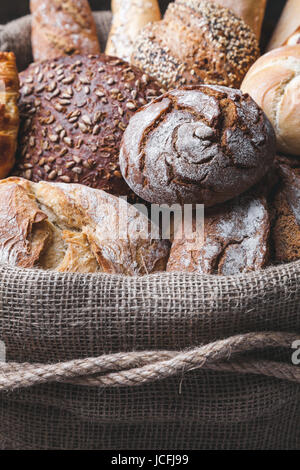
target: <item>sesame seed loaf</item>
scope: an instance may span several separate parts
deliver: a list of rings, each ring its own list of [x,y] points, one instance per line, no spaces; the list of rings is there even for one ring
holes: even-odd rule
[[[209,2],[197,0],[178,0],[170,4],[163,20],[147,26],[142,31],[136,42],[132,57],[132,63],[138,66],[169,88],[183,85],[204,83],[224,85],[238,88],[248,70],[258,57],[259,53],[258,43],[255,35],[248,25],[229,10]]]
[[[127,202],[102,191],[75,184],[53,183],[45,182],[33,183],[24,179],[11,177],[0,182],[0,262],[14,266],[62,272],[79,272],[83,273],[100,272],[128,275],[140,275],[165,270],[169,252],[169,241],[152,238],[148,218]]]
[[[170,91],[166,93],[138,111],[131,119],[123,137],[120,154],[120,167],[124,178],[136,194],[145,200],[154,203],[203,203],[207,206],[212,206],[232,198],[244,192],[260,180],[269,169],[275,156],[276,143],[273,128],[263,112],[248,95],[243,95],[240,90],[214,85],[198,85]]]
[[[13,173],[36,182],[41,180],[80,183],[118,195],[133,195],[119,172],[119,149],[122,136],[131,116],[137,108],[161,94],[162,90],[159,85],[136,68],[121,60],[102,54],[98,56],[86,56],[62,57],[52,61],[32,64],[28,69],[20,74],[21,85],[19,106],[21,117],[17,163]]]
[[[127,61],[130,61],[133,48],[136,38],[142,28],[151,22],[159,21],[161,19],[161,15],[158,0],[112,0],[111,6],[113,17],[112,23],[106,46],[105,53],[108,55],[119,57]]]

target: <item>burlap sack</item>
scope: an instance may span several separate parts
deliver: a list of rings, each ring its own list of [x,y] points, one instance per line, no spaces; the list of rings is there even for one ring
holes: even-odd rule
[[[300,368],[292,364],[293,342],[300,339],[300,262],[251,274],[229,277],[165,274],[133,278],[117,276],[60,274],[0,267],[0,339],[6,344],[7,362],[0,363],[0,449],[162,449],[300,449]],[[19,67],[23,69],[31,61],[30,38],[30,16],[0,28],[0,50],[14,50],[17,55]],[[110,22],[110,14],[95,14],[103,47]]]

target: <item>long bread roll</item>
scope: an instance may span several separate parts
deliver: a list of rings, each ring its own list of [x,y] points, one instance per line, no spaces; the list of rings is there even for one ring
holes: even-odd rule
[[[277,146],[279,151],[290,154],[300,156],[300,50],[300,45],[286,46],[273,50],[259,58],[248,72],[242,84],[241,89],[244,93],[248,93],[264,111],[274,127],[277,139]]]
[[[295,32],[300,25],[300,0],[288,0],[286,4],[276,28],[275,29],[271,39],[267,48],[268,51],[279,47],[285,44],[290,36]],[[292,45],[291,43],[288,44]]]
[[[89,4],[87,0],[30,0],[30,7],[32,15],[32,44],[33,56],[35,61],[50,60],[59,56],[79,54],[83,55],[96,54],[100,53],[100,48],[97,36],[96,27]]]
[[[108,55],[116,56],[125,60],[129,61],[131,56],[132,51],[135,40],[142,28],[150,22],[160,21],[161,17],[158,1],[156,0],[112,0],[113,24],[109,36],[105,53]]]

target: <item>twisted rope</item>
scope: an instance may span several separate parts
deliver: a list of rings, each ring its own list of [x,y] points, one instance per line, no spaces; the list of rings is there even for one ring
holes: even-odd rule
[[[300,338],[294,334],[275,332],[268,332],[264,333],[251,333],[240,335],[217,341],[189,350],[179,352],[173,351],[165,351],[131,352],[103,355],[97,358],[78,359],[55,364],[5,363],[0,363],[0,390],[11,390],[51,382],[61,382],[82,385],[107,387],[136,386],[171,377],[193,370],[202,369],[240,373],[257,374],[300,383],[300,368],[289,364],[263,360],[244,360],[234,357],[246,352],[247,353],[269,348],[287,348],[291,349],[292,343]]]

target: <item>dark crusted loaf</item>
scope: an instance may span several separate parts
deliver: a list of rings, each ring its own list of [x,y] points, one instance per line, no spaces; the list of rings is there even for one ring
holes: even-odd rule
[[[132,117],[123,137],[120,155],[120,165],[123,176],[135,193],[147,201],[154,203],[203,203],[208,207],[232,198],[242,193],[259,181],[268,170],[272,163],[275,155],[275,136],[272,126],[262,111],[248,95],[244,95],[238,90],[217,86],[200,85],[196,87],[188,87],[168,92],[141,109]]]
[[[36,182],[41,180],[80,183],[107,191],[117,195],[126,195],[130,192],[119,171],[119,149],[122,136],[130,118],[139,107],[145,104],[153,97],[157,97],[163,91],[157,83],[124,61],[101,54],[97,56],[79,57],[62,57],[52,61],[32,64],[27,70],[20,74],[21,84],[21,95],[19,104],[21,115],[21,125],[17,163],[14,174]]]
[[[203,274],[233,275],[243,272],[253,271],[264,267],[267,263],[269,255],[269,242],[270,224],[268,208],[265,194],[261,191],[251,190],[230,201],[215,207],[206,213],[204,220],[204,236],[202,240],[202,231],[195,231],[194,246],[187,238],[174,239],[168,264],[167,271],[192,272]]]
[[[178,0],[170,4],[163,20],[146,26],[141,33],[136,42],[132,57],[132,63],[138,66],[169,88],[183,85],[205,83],[224,85],[238,88],[247,71],[259,56],[258,43],[254,33],[249,26],[227,9],[206,1],[194,0]]]
[[[287,158],[278,157],[277,164],[279,171],[280,179],[280,183],[277,187],[273,199],[273,207],[272,238],[274,250],[274,257],[276,262],[289,262],[294,261],[300,258],[300,170],[299,159]]]

